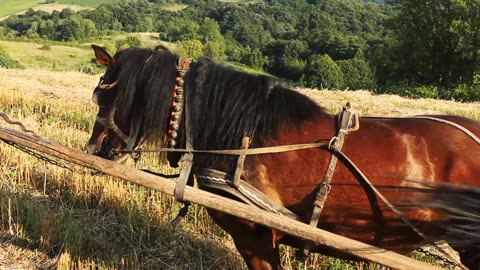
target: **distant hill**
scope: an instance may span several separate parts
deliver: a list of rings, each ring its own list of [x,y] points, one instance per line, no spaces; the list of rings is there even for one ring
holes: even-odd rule
[[[45,1],[32,0],[25,0],[21,1],[15,0],[2,0],[0,3],[0,16],[1,18],[9,16],[18,13],[25,12],[27,9],[32,8],[35,10],[44,10],[50,12],[53,10],[61,10],[68,7],[74,10],[78,10],[84,8],[94,8],[98,6],[103,3],[111,3],[111,0],[59,0],[55,3],[49,4],[45,4],[44,5]]]

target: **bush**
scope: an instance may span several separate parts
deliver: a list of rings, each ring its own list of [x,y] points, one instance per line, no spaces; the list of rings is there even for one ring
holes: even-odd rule
[[[18,61],[11,59],[5,51],[1,48],[0,49],[0,67],[3,68],[11,69],[18,68],[23,68],[23,67]]]
[[[44,44],[41,48],[40,46],[40,50],[51,50],[51,45],[49,44]]]
[[[430,85],[424,85],[422,86],[414,87],[409,90],[407,90],[407,95],[412,98],[438,98],[439,94],[438,87]]]
[[[471,85],[463,84],[458,85],[454,88],[449,91],[448,96],[442,97],[444,98],[455,99],[453,100],[467,102],[476,101],[480,101],[480,85],[475,83]]]
[[[438,87],[431,85],[412,85],[403,81],[402,83],[393,84],[379,89],[377,89],[377,93],[395,94],[396,95],[412,98],[440,98],[440,92]]]
[[[115,42],[115,46],[117,50],[124,47],[141,47],[142,45],[142,43],[139,37],[138,36],[130,35],[124,39],[120,39],[116,41]]]
[[[375,80],[373,72],[367,62],[361,56],[357,56],[352,59],[345,60],[341,60],[337,62],[338,65],[342,71],[343,75],[343,87],[347,88],[346,87],[354,89],[371,89],[375,88]]]
[[[340,88],[343,84],[343,74],[340,68],[333,60],[329,55],[325,54],[323,55],[316,55],[312,56],[305,66],[304,75],[302,79],[303,84],[308,87],[317,88]]]
[[[94,75],[103,72],[104,68],[98,64],[97,64],[91,63],[93,64],[83,64],[79,67],[78,71],[85,74]],[[95,61],[96,63],[96,60]]]

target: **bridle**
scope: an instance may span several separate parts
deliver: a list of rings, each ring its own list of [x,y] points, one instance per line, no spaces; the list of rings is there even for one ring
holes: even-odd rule
[[[170,148],[174,148],[177,145],[178,131],[182,117],[182,113],[184,109],[184,94],[185,76],[190,67],[191,59],[179,57],[176,67],[177,68],[175,84],[173,91],[173,96],[170,116],[166,139],[165,141]],[[115,122],[114,118],[117,107],[116,97],[111,108],[112,109],[99,105],[100,111],[97,115],[95,121],[104,126],[104,129],[98,137],[95,146],[94,152],[97,153],[101,150],[103,142],[107,138],[110,131],[113,131],[127,146],[127,150],[137,150],[143,143],[145,138],[141,138],[139,144],[133,149],[138,136],[132,136],[132,129],[129,135],[125,134],[118,126]],[[102,76],[97,87],[101,91],[113,89],[118,84],[118,79],[112,83],[108,84],[104,83],[104,76]],[[112,155],[120,149],[113,148],[109,147],[107,154]],[[132,158],[136,160],[140,158],[140,152],[133,152]],[[98,116],[102,110],[107,112],[105,117]],[[151,56],[144,62],[146,63],[153,57]],[[119,160],[117,158],[113,160]]]

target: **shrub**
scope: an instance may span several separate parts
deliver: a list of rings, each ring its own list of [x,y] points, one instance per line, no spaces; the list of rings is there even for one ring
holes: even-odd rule
[[[82,64],[79,68],[78,70],[79,72],[91,75],[94,75],[102,72],[103,68],[97,64]]]
[[[465,102],[476,101],[480,101],[480,85],[475,83],[471,85],[464,84],[460,84],[455,87],[449,91],[448,95],[442,98],[447,98]]]
[[[115,46],[117,50],[124,47],[138,47],[142,46],[142,43],[139,37],[133,35],[129,35],[124,39],[120,39],[116,41],[115,42]]]
[[[341,60],[337,62],[338,65],[342,71],[343,75],[343,86],[348,87],[354,89],[371,89],[375,88],[375,81],[374,74],[367,62],[360,56],[356,56],[355,58],[346,60]]]
[[[321,88],[340,88],[343,84],[343,74],[340,68],[333,60],[329,55],[325,54],[323,55],[316,55],[312,56],[305,66],[304,75],[302,79],[302,83],[308,87]]]
[[[19,68],[23,68],[23,67],[18,61],[11,59],[5,51],[1,48],[0,49],[0,67],[10,69]]]
[[[51,45],[49,44],[46,44],[42,45],[42,47],[40,47],[40,50],[51,50]]]

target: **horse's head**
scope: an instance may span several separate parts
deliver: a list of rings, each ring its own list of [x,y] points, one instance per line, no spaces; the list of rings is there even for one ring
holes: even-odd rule
[[[102,48],[96,45],[92,45],[98,63],[106,67],[106,71],[100,80],[92,95],[92,100],[99,108],[91,136],[86,147],[87,153],[96,155],[113,160],[119,158],[119,154],[114,152],[115,149],[119,150],[126,148],[129,136],[128,131],[130,127],[127,119],[122,119],[122,114],[116,112],[120,110],[117,103],[119,90],[118,83],[120,71],[120,67],[117,62],[116,54],[114,58]]]
[[[118,160],[122,155],[122,150],[134,150],[148,137],[150,141],[161,147],[166,141],[171,147],[180,145],[172,138],[177,132],[178,127],[172,131],[172,126],[179,126],[181,118],[181,112],[183,99],[182,95],[183,91],[179,85],[179,73],[178,58],[164,47],[159,46],[154,50],[142,48],[131,48],[119,51],[112,57],[101,47],[92,45],[98,63],[106,67],[106,71],[94,91],[92,98],[93,102],[98,105],[99,109],[91,136],[86,147],[87,153],[113,160]]]

